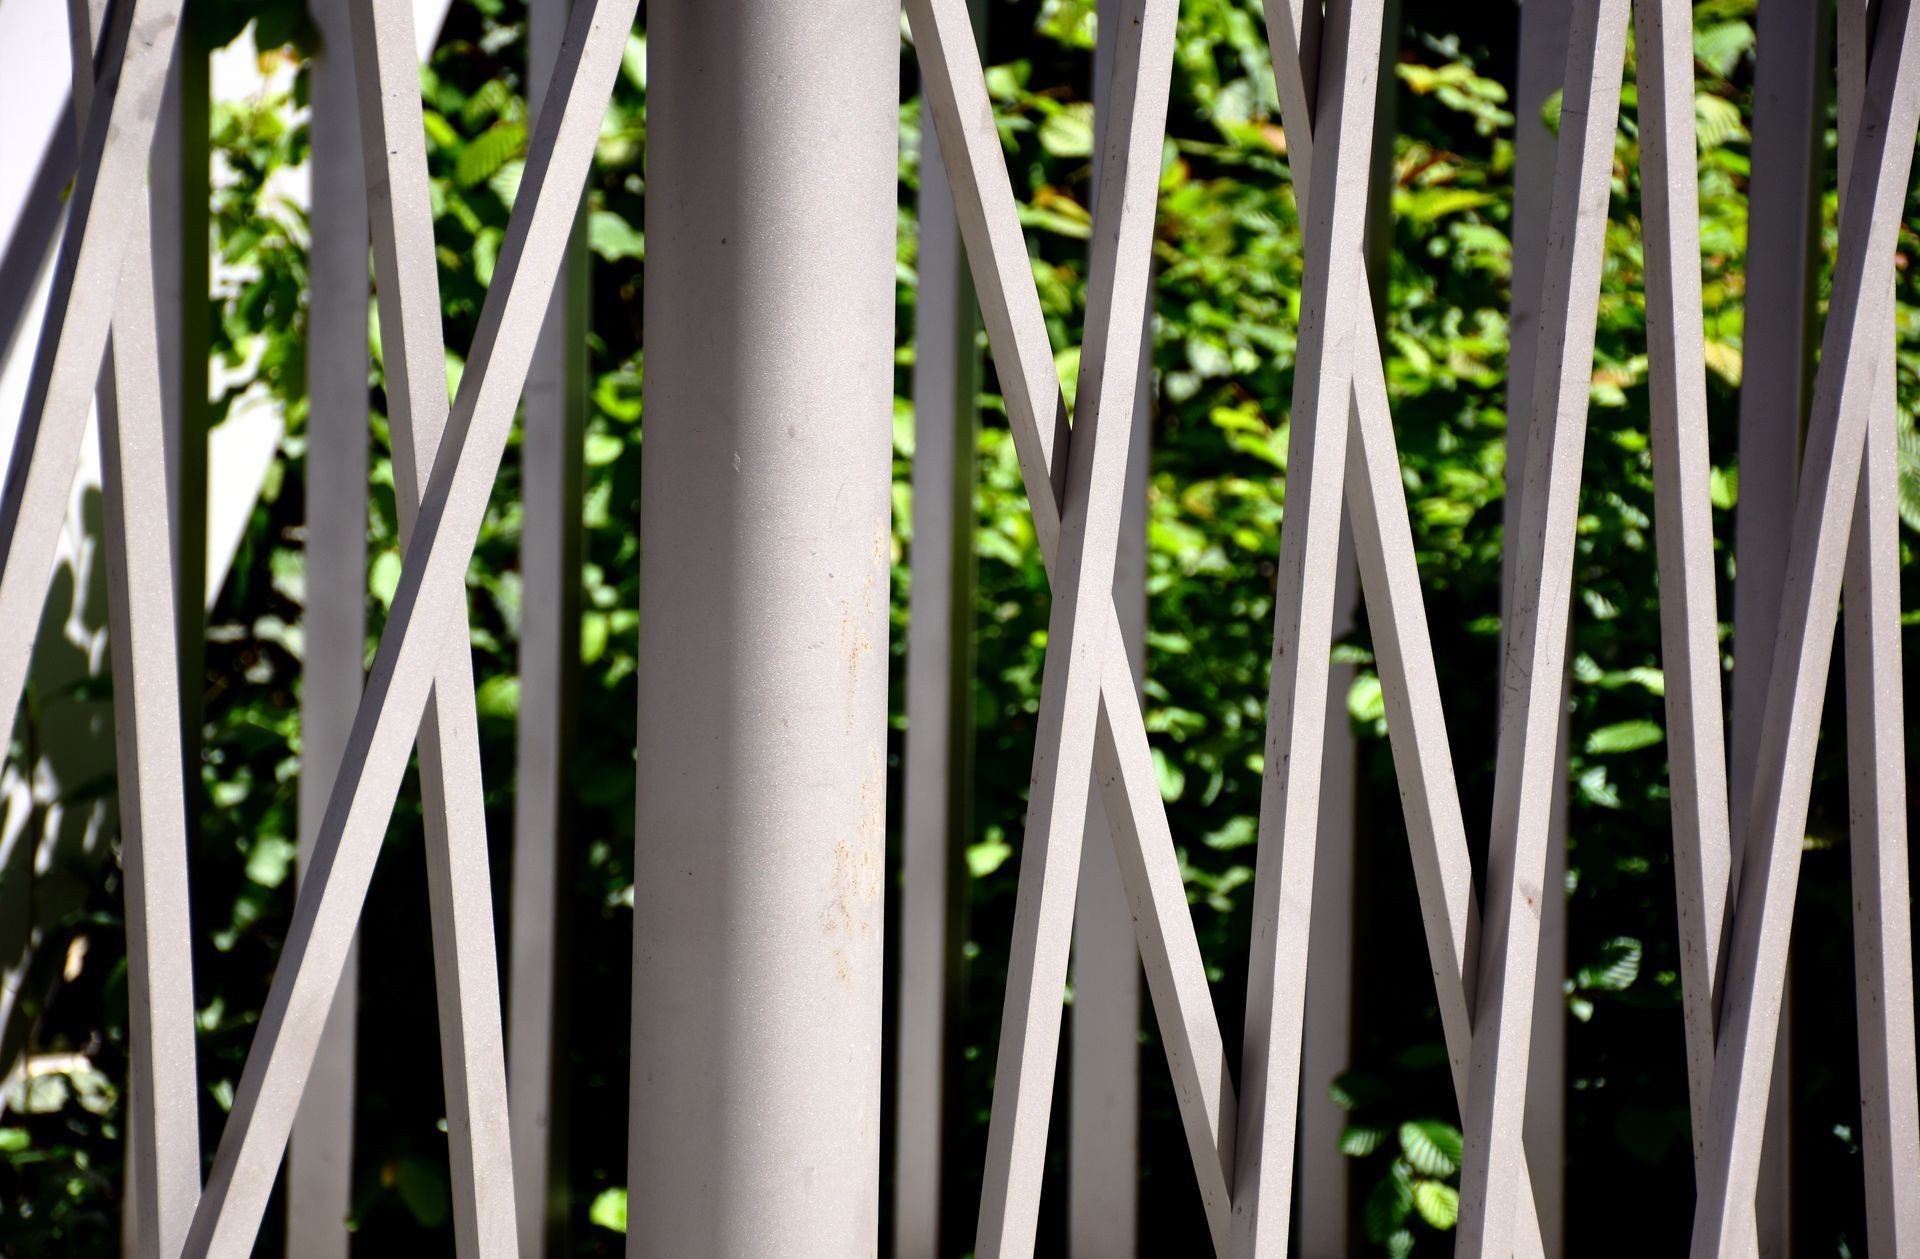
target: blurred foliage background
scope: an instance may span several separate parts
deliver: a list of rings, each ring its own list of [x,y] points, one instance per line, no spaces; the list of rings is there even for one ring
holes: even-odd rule
[[[1227,1043],[1238,1042],[1302,246],[1258,0],[1183,0],[1156,244],[1147,725]],[[1576,557],[1566,1000],[1568,1027],[1567,1233],[1571,1255],[1686,1234],[1693,1203],[1664,754],[1632,52],[1617,145]],[[289,0],[209,0],[201,14],[214,45],[248,36],[288,90],[215,105],[213,250],[240,279],[215,295],[215,354],[238,372],[214,419],[243,388],[265,386],[281,401],[290,427],[226,588],[210,618],[199,832],[193,853],[203,1133],[217,1139],[290,920],[299,752],[307,224],[275,176],[304,162],[308,147],[305,58],[316,38]],[[1376,244],[1381,329],[1415,536],[1470,833],[1483,837],[1491,799],[1503,488],[1516,8],[1403,0],[1382,191],[1390,215]],[[637,28],[602,133],[586,210],[592,259],[581,742],[570,763],[578,859],[569,916],[571,1250],[618,1253],[623,1212],[644,282],[645,37]],[[1445,1253],[1452,1220],[1457,1125],[1364,618],[1338,656],[1359,667],[1345,701],[1360,743],[1355,1056],[1335,1091],[1349,1113],[1357,1236],[1370,1253]],[[1049,597],[990,365],[980,400],[975,832],[966,837],[971,913],[952,1220],[956,1254],[969,1231],[983,1140]],[[11,1254],[107,1254],[118,1237],[127,1031],[120,867],[92,873],[87,902],[42,946],[64,966],[32,1031],[34,1053],[77,1055],[68,1071],[20,1087],[0,1120],[0,1248]],[[404,790],[365,916],[354,1223],[359,1253],[452,1253],[436,1025],[417,794]],[[1793,955],[1796,1254],[1856,1254],[1864,1250],[1843,740],[1837,669],[1824,729]],[[1069,391],[1084,313],[1094,0],[989,0],[990,85],[1059,365]],[[514,0],[458,0],[423,78],[451,378],[458,376],[517,187],[526,145],[525,12]],[[1706,0],[1695,7],[1697,116],[1720,609],[1729,618],[1754,0]],[[511,452],[469,575],[496,887],[510,863],[520,506]],[[904,647],[920,110],[911,48],[902,48],[893,647]],[[1205,1230],[1150,1012],[1143,1012],[1143,1254],[1195,1253]],[[1915,208],[1900,237],[1903,607],[1917,608],[1912,529],[1920,528],[1920,446],[1908,409],[1920,388]],[[400,565],[376,334],[369,632],[378,634]],[[1056,1123],[1042,1249],[1058,1248],[1064,1228],[1063,1124]],[[1824,249],[1834,250],[1834,196],[1825,199]],[[277,1206],[259,1252],[279,1253]],[[903,721],[894,687],[895,770]]]

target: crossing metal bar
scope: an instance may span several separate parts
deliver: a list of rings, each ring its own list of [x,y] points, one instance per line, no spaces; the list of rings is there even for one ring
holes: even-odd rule
[[[1331,6],[1322,36],[1312,180],[1317,194],[1302,211],[1307,248],[1290,426],[1286,519],[1281,532],[1247,992],[1231,1252],[1235,1259],[1279,1259],[1287,1253],[1306,975],[1335,583],[1355,342],[1372,336],[1372,326],[1360,322],[1367,303],[1362,251],[1383,14],[1379,0],[1356,0]],[[1275,60],[1300,60],[1297,47]],[[1290,22],[1270,27],[1291,36]]]
[[[448,639],[444,611],[456,606],[548,302],[634,10],[635,0],[597,0],[576,10],[559,57],[546,109],[531,138],[528,159],[469,359],[420,509],[391,607],[282,954],[185,1252],[188,1257],[245,1255],[252,1245],[322,1025],[336,990],[388,819],[433,687],[438,658]]]
[[[1123,645],[1107,635],[1121,508],[1138,378],[1139,320],[1150,284],[1151,250],[1177,11],[1175,0],[1129,0],[1119,11],[1111,110],[1105,128],[1076,409],[1078,435],[1068,452],[1049,627],[1011,948],[976,1248],[982,1259],[1025,1256],[1033,1251],[1087,799],[1098,720],[1102,661]]]
[[[113,327],[95,398],[100,428],[115,726],[126,908],[130,1040],[129,1179],[134,1189],[132,1253],[144,1259],[162,1259],[177,1252],[200,1191],[198,1110],[185,780],[180,733],[172,545],[164,484],[145,472],[163,461],[164,445],[149,212],[145,197],[134,197],[128,222],[126,260],[120,274]],[[94,104],[95,58],[106,16],[102,0],[68,0],[75,123],[83,129]]]
[[[1752,181],[1748,196],[1747,273],[1739,418],[1740,505],[1736,507],[1729,814],[1731,823],[1730,888],[1738,888],[1749,827],[1747,817],[1790,538],[1791,514],[1782,507],[1794,500],[1803,430],[1813,371],[1815,271],[1820,249],[1820,189],[1824,176],[1824,120],[1831,89],[1830,6],[1815,0],[1776,1],[1757,11],[1752,125]],[[1790,1254],[1791,1037],[1778,1040],[1768,1112],[1752,1237],[1740,1250],[1772,1259]],[[1705,1138],[1705,1123],[1695,1122],[1696,1144]]]
[[[1068,1250],[1077,1259],[1115,1259],[1137,1253],[1140,1165],[1140,969],[1131,917],[1097,784],[1090,784],[1073,927],[1071,1029],[1068,1071]],[[1146,617],[1146,503],[1152,398],[1151,344],[1154,295],[1151,270],[1141,322],[1141,342],[1122,495],[1113,600],[1121,619],[1121,639],[1108,641],[1107,651],[1123,653],[1136,680],[1144,680]],[[1091,179],[1096,198],[1101,179],[1107,115],[1111,108],[1115,49],[1124,14],[1119,0],[1106,0],[1098,8],[1093,70],[1094,146]]]
[[[443,612],[446,640],[419,735],[419,758],[457,1249],[467,1259],[515,1253],[518,1245],[485,811],[464,582]],[[411,5],[351,0],[349,10],[381,333],[401,544],[407,545],[447,421],[448,403],[431,196]]]
[[[1810,794],[1812,763],[1870,411],[1887,345],[1882,269],[1891,253],[1911,170],[1915,126],[1920,120],[1920,50],[1906,2],[1893,0],[1882,8],[1842,204],[1840,242],[1794,516],[1794,525],[1744,843],[1752,859],[1743,864],[1726,967],[1711,1109],[1708,1155],[1695,1215],[1691,1252],[1696,1259],[1725,1254],[1757,1187],[1765,1108],[1785,983],[1787,948]]]
[[[508,1099],[521,1259],[537,1259],[563,1251],[567,1211],[564,1108],[568,1073],[561,1045],[566,978],[562,970],[571,835],[567,763],[574,748],[580,640],[583,448],[587,401],[588,267],[581,222],[577,223],[529,374],[523,412],[520,647],[508,971]],[[527,19],[527,97],[536,114],[563,35],[572,0],[530,0]]]
[[[1501,658],[1512,621],[1511,604],[1518,547],[1512,544],[1520,523],[1525,484],[1515,471],[1524,467],[1542,294],[1541,290],[1556,144],[1542,114],[1552,94],[1564,88],[1573,0],[1526,0],[1519,8],[1519,46],[1515,77],[1513,191],[1509,217],[1512,251],[1507,391],[1506,484],[1502,507],[1506,541],[1501,554]],[[1565,1046],[1567,1013],[1561,986],[1566,972],[1567,897],[1564,892],[1569,826],[1569,710],[1563,706],[1548,832],[1545,887],[1552,890],[1543,901],[1523,1132],[1544,1254],[1557,1257],[1564,1249]]]
[[[1061,475],[1068,443],[1066,414],[972,31],[960,0],[907,0],[907,12],[940,142],[986,330],[1005,395],[1011,428],[1044,563],[1051,573],[1059,534]],[[1101,685],[1101,717],[1096,732],[1095,773],[1134,918],[1135,932],[1216,1252],[1226,1252],[1236,1101],[1130,670],[1120,652],[1106,654]],[[1109,623],[1109,640],[1121,639],[1117,614]]]
[[[1574,540],[1607,206],[1628,16],[1626,0],[1579,0],[1570,32],[1553,199],[1547,237],[1518,536],[1506,650],[1484,926],[1467,1101],[1458,1254],[1501,1257],[1512,1251],[1520,1174],[1526,1162],[1522,1133],[1534,1010],[1543,896],[1562,894],[1546,885],[1548,839],[1564,720],[1563,703]]]
[[[1855,979],[1869,1247],[1876,1253],[1900,1253],[1920,1243],[1920,1095],[1916,1067],[1900,617],[1896,361],[1891,353],[1877,360],[1866,433],[1866,446],[1843,581],[1855,954]],[[1870,6],[1853,0],[1837,6],[1839,185],[1849,185],[1869,70]],[[1886,275],[1876,302],[1884,352],[1894,328]]]
[[[1464,1112],[1480,922],[1412,537],[1378,339],[1360,335],[1356,343],[1352,428],[1346,473],[1350,518],[1388,716],[1389,741],[1399,777],[1411,852],[1456,1094]],[[1304,1],[1287,5],[1288,30],[1268,29],[1298,201],[1308,203],[1313,134],[1309,109],[1319,61],[1316,8]],[[1520,1197],[1522,1254],[1540,1254],[1532,1190],[1523,1168]],[[1370,295],[1362,292],[1361,323],[1375,328]]]
[[[314,0],[311,11],[322,40],[309,72],[311,121],[310,274],[329,278],[313,287],[309,305],[305,592],[301,703],[300,874],[311,865],[329,789],[340,764],[363,679],[366,629],[369,409],[369,287],[364,281],[371,243],[347,0]],[[353,947],[323,1027],[306,1091],[291,1133],[287,1171],[286,1243],[289,1259],[347,1259],[352,1196],[358,949]]]
[[[1704,1142],[1711,1083],[1714,1029],[1713,1002],[1728,889],[1730,849],[1712,527],[1701,288],[1691,5],[1682,0],[1635,0],[1648,353],[1662,636],[1686,1053],[1696,1160]]]
[[[139,4],[117,5],[110,11],[97,62],[101,67],[82,145],[77,177],[26,400],[0,499],[0,704],[16,712],[31,655],[54,552],[117,302],[118,280],[128,245],[127,226],[146,197],[146,158],[157,121],[163,84],[178,34],[181,0],[144,0]]]

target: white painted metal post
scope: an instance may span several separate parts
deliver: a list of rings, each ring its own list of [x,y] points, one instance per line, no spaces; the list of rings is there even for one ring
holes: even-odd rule
[[[522,590],[508,990],[508,1094],[520,1254],[530,1259],[561,1250],[566,1211],[563,1109],[567,1071],[558,1051],[565,980],[560,973],[570,814],[566,767],[573,742],[580,632],[581,496],[587,381],[587,253],[577,224],[528,375],[523,413],[521,578]],[[528,102],[536,117],[553,69],[571,5],[570,0],[532,0],[528,7]]]
[[[300,871],[307,870],[362,687],[366,636],[369,403],[369,231],[350,25],[345,0],[314,0],[311,11],[323,42],[310,67],[311,149],[309,273],[326,281],[314,285],[309,306],[304,655],[301,700],[302,770],[299,783]],[[290,1259],[347,1259],[352,1192],[358,945],[348,956],[290,1139],[287,1175],[287,1253]]]
[[[977,438],[978,316],[931,106],[922,101],[914,387],[915,430],[906,701],[907,728],[903,777],[899,987],[896,1000],[895,1175],[893,1250],[894,1259],[937,1259],[948,1204],[943,1201],[949,1014],[955,1007],[958,949],[954,911],[964,893],[961,854],[969,836],[972,745],[973,520]]]
[[[888,563],[899,15],[892,0],[840,0],[802,7],[774,0],[658,0],[649,7],[647,435],[643,474],[633,1062],[629,1180],[629,1255],[871,1255],[877,1247],[885,824]]]
[[[1140,1100],[1140,969],[1130,911],[1098,786],[1090,784],[1074,921],[1072,1034],[1069,1047],[1068,1248],[1074,1259],[1120,1259],[1137,1251]],[[1113,599],[1124,641],[1108,644],[1108,650],[1124,652],[1137,689],[1145,669],[1146,500],[1152,402],[1152,285],[1142,317],[1140,357],[1121,510]],[[1123,6],[1114,0],[1099,4],[1094,67],[1095,145],[1092,166],[1092,189],[1099,190],[1107,113],[1112,103],[1115,37]]]

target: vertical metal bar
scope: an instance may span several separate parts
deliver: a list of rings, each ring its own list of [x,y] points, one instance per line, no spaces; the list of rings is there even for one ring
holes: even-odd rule
[[[1898,417],[1894,355],[1879,359],[1867,424],[1866,447],[1843,582],[1854,906],[1855,972],[1869,1248],[1875,1253],[1901,1254],[1920,1243],[1920,1089],[1917,1085],[1908,860],[1899,580]],[[1869,66],[1869,4],[1848,0],[1839,5],[1837,22],[1839,173],[1842,189],[1848,185]],[[1893,338],[1893,311],[1886,276],[1880,280],[1871,315],[1882,323],[1882,351]]]
[[[1581,0],[1571,26],[1551,214],[1545,247],[1535,365],[1504,672],[1504,686],[1478,993],[1466,1114],[1459,1254],[1504,1256],[1511,1251],[1516,1224],[1517,1169],[1526,1163],[1523,1133],[1543,901],[1563,894],[1546,883],[1548,838],[1562,737],[1573,548],[1608,197],[1628,15],[1626,0]]]
[[[583,446],[587,396],[588,266],[578,223],[529,374],[523,413],[520,671],[514,814],[508,999],[508,1099],[521,1256],[532,1259],[563,1251],[566,1216],[564,1114],[567,1075],[560,1056],[563,933],[570,809],[565,769],[575,736],[580,630]],[[532,0],[528,8],[528,99],[536,107],[550,78],[572,0]]]
[[[1442,1023],[1459,1105],[1465,1110],[1480,921],[1416,561],[1378,339],[1362,335],[1357,339],[1347,472],[1351,528],[1387,707],[1390,741],[1397,770]],[[1310,101],[1315,92],[1319,59],[1318,10],[1312,3],[1294,0],[1269,23],[1269,40],[1299,203],[1308,206],[1313,135]],[[1527,1168],[1521,1167],[1516,1255],[1533,1259],[1542,1253]],[[1370,294],[1362,290],[1360,321],[1368,330],[1377,326]]]
[[[972,738],[973,496],[975,477],[978,318],[930,104],[922,102],[915,331],[913,504],[906,693],[907,732],[903,775],[900,964],[897,1017],[894,1255],[899,1259],[933,1259],[940,1253],[948,1031],[955,937],[950,911],[959,888],[951,875],[969,832]]]
[[[1302,1259],[1335,1259],[1350,1252],[1348,1159],[1339,1144],[1348,1116],[1331,1098],[1332,1081],[1350,1066],[1353,1033],[1354,885],[1357,836],[1356,799],[1357,746],[1344,699],[1355,675],[1351,663],[1330,666],[1320,790],[1322,799],[1312,897],[1313,911],[1308,950],[1312,962],[1306,984],[1300,1092],[1298,1218]],[[1351,632],[1358,612],[1352,526],[1343,522],[1335,577],[1333,637]]]
[[[1116,43],[1112,110],[1105,129],[1077,403],[1077,437],[1068,451],[1049,629],[999,1048],[977,1239],[981,1259],[1031,1255],[1034,1244],[1087,800],[1097,734],[1103,659],[1122,645],[1107,638],[1114,571],[1139,369],[1139,322],[1150,284],[1151,250],[1177,11],[1175,0],[1136,0],[1121,10]]]
[[[1727,895],[1730,848],[1714,565],[1701,293],[1691,5],[1683,0],[1636,0],[1642,191],[1651,425],[1654,460],[1662,638],[1688,1083],[1696,1160],[1703,1146],[1711,1087],[1714,1027],[1713,1000]]]
[[[468,1259],[513,1253],[518,1246],[485,809],[465,598],[462,588],[445,613],[445,642],[419,735],[419,757],[457,1248]],[[414,529],[448,416],[438,275],[411,6],[355,0],[349,4],[382,341],[400,531],[403,547]]]
[[[1072,971],[1073,1003],[1069,1052],[1068,1213],[1067,1236],[1070,1255],[1081,1258],[1130,1256],[1138,1250],[1140,969],[1127,897],[1097,784],[1090,784],[1073,927]],[[1136,680],[1145,678],[1145,507],[1152,397],[1151,337],[1153,306],[1151,280],[1142,319],[1130,443],[1124,475],[1113,604],[1121,619],[1122,641],[1107,643],[1107,651],[1123,653]],[[1092,92],[1096,120],[1092,179],[1097,201],[1118,34],[1125,13],[1118,0],[1105,0],[1097,19]]]
[[[1691,1252],[1697,1259],[1723,1253],[1758,1185],[1764,1114],[1785,983],[1787,948],[1811,787],[1812,763],[1832,646],[1835,618],[1870,414],[1885,348],[1884,279],[1912,166],[1914,125],[1920,121],[1920,45],[1907,3],[1893,0],[1883,6],[1842,208],[1839,250],[1814,395],[1755,774],[1744,865],[1727,959],[1715,1069],[1708,1162],[1695,1217]]]
[[[130,1042],[128,1164],[133,1193],[128,1206],[130,1253],[145,1259],[161,1259],[178,1251],[199,1194],[199,1153],[185,781],[181,756],[171,543],[164,481],[154,475],[164,444],[148,205],[136,196],[126,230],[129,241],[117,293],[115,326],[98,384],[109,611],[127,929]],[[95,54],[102,40],[105,3],[72,0],[68,3],[75,124],[84,130],[94,100]]]
[[[1794,500],[1805,412],[1813,373],[1814,311],[1824,121],[1829,79],[1828,6],[1815,0],[1774,1],[1757,12],[1752,131],[1753,141],[1747,246],[1748,284],[1739,424],[1740,506],[1736,509],[1729,801],[1731,827],[1729,889],[1740,886],[1756,757],[1790,540],[1791,515],[1781,506]],[[1790,1254],[1791,1037],[1781,1036],[1776,1052],[1760,1178],[1767,1189],[1757,1195],[1753,1240],[1741,1243],[1743,1250],[1774,1259]],[[1696,1149],[1707,1129],[1696,1120]]]
[[[886,0],[846,0],[826,22],[812,8],[767,0],[657,0],[649,6],[647,437],[643,471],[634,1002],[629,1255],[872,1254],[878,1233],[890,444],[898,81],[898,6]]]
[[[311,11],[322,41],[310,69],[311,145],[310,274],[327,280],[313,287],[309,309],[304,651],[301,702],[302,770],[299,785],[300,871],[303,878],[312,862],[329,791],[341,762],[363,680],[366,627],[369,410],[369,228],[350,24],[345,0],[313,0]],[[351,949],[324,1027],[290,1140],[286,1190],[288,1259],[347,1259],[352,1191],[358,946]]]
[[[575,10],[543,112],[529,143],[528,159],[468,361],[420,508],[394,597],[283,949],[282,956],[184,1253],[191,1259],[209,1255],[240,1259],[252,1246],[325,1017],[336,990],[379,850],[448,638],[447,612],[461,605],[466,575],[562,257],[638,0],[595,0]],[[502,1182],[497,1193],[511,1200],[511,1184]]]
[[[173,529],[181,705],[179,715],[187,764],[197,767],[187,783],[190,829],[198,830],[194,817],[200,797],[198,770],[205,685],[207,474],[209,404],[210,305],[211,91],[209,50],[201,30],[203,5],[196,0],[183,10],[177,51],[168,76],[152,148],[151,195],[155,240],[166,244],[153,255],[157,309],[167,316],[159,321],[159,348],[166,428],[165,464]]]
[[[987,333],[1000,369],[1012,431],[1044,564],[1052,574],[1060,531],[1060,495],[1068,449],[1065,409],[970,22],[963,0],[907,0],[907,12],[955,198],[956,209]],[[1094,752],[1096,776],[1134,918],[1137,938],[1215,1250],[1225,1254],[1229,1228],[1236,1100],[1130,670],[1121,652],[1103,656],[1102,705]],[[1120,623],[1109,607],[1108,641],[1121,641]]]
[[[1513,186],[1507,414],[1507,494],[1503,505],[1509,540],[1502,550],[1502,649],[1512,622],[1511,609],[1518,549],[1513,540],[1522,518],[1528,423],[1539,333],[1555,142],[1541,115],[1551,93],[1564,87],[1573,0],[1525,0],[1520,9]],[[1548,826],[1546,869],[1523,1134],[1545,1254],[1558,1256],[1564,1247],[1565,1055],[1566,1015],[1561,985],[1566,969],[1567,898],[1564,891],[1568,804],[1568,723],[1563,713]]]
[[[1312,178],[1315,195],[1305,211],[1306,260],[1295,370],[1286,518],[1281,537],[1243,1053],[1232,1253],[1237,1259],[1277,1259],[1287,1253],[1307,966],[1336,571],[1356,340],[1371,335],[1362,255],[1383,17],[1379,0],[1333,5],[1322,34]],[[1271,27],[1291,37],[1291,23]]]

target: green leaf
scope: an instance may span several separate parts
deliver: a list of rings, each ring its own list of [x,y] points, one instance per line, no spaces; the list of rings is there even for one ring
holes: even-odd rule
[[[428,1228],[438,1228],[450,1218],[451,1195],[446,1171],[437,1164],[422,1158],[404,1157],[389,1168],[389,1181],[397,1190],[404,1205],[419,1223]]]
[[[1377,1183],[1369,1195],[1363,1211],[1364,1226],[1369,1239],[1377,1243],[1384,1243],[1402,1228],[1413,1208],[1410,1177],[1404,1164],[1396,1162],[1390,1174]]]
[[[488,677],[476,688],[475,699],[477,714],[481,719],[510,723],[517,717],[520,688],[517,674],[499,673]]]
[[[1376,674],[1370,672],[1357,675],[1350,686],[1346,701],[1349,714],[1356,722],[1371,723],[1384,719],[1386,711],[1381,680]]]
[[[1185,773],[1180,767],[1172,763],[1161,748],[1155,747],[1153,751],[1153,760],[1159,787],[1163,800],[1168,803],[1173,803],[1179,800],[1184,792],[1185,780]]]
[[[467,144],[457,159],[455,173],[456,182],[463,188],[470,188],[486,180],[512,159],[521,156],[525,148],[527,137],[526,126],[516,122],[500,122],[490,127]]]
[[[1254,843],[1257,838],[1257,819],[1249,815],[1233,817],[1222,827],[1207,834],[1203,841],[1207,847],[1221,851],[1228,851]]]
[[[1583,990],[1624,991],[1638,979],[1643,953],[1642,944],[1637,938],[1621,936],[1608,941],[1602,946],[1600,959],[1596,964],[1580,968],[1575,977],[1576,987]]]
[[[984,878],[995,872],[1012,854],[1011,846],[1002,839],[990,836],[987,840],[967,846],[966,859],[970,874],[977,879]]]
[[[1342,1154],[1351,1157],[1365,1157],[1373,1153],[1385,1139],[1386,1133],[1382,1127],[1366,1125],[1348,1125],[1340,1134],[1339,1149]]]
[[[1662,742],[1664,735],[1663,729],[1657,722],[1647,719],[1633,719],[1602,727],[1591,732],[1585,744],[1585,750],[1590,754],[1616,754],[1639,750]]]
[[[280,887],[293,867],[297,852],[296,846],[283,836],[265,835],[256,840],[248,854],[246,872],[248,879],[262,887],[270,889]]]
[[[1920,531],[1920,433],[1909,420],[1899,432],[1897,455],[1897,479],[1899,510],[1902,519],[1909,529]]]
[[[1430,1177],[1443,1177],[1451,1175],[1460,1167],[1464,1140],[1458,1129],[1437,1120],[1422,1120],[1403,1123],[1399,1129],[1399,1140],[1406,1159],[1417,1172]]]
[[[588,243],[591,250],[602,258],[612,262],[627,259],[645,260],[644,234],[620,216],[608,210],[595,210],[589,215],[588,230]]]
[[[593,1199],[589,1213],[590,1222],[599,1227],[621,1234],[627,1233],[628,1191],[623,1187],[603,1190]]]
[[[1062,158],[1084,158],[1092,155],[1094,144],[1094,111],[1091,102],[1077,102],[1067,105],[1050,114],[1040,126],[1038,136],[1042,148],[1052,156]]]
[[[1746,21],[1729,21],[1700,28],[1694,35],[1694,51],[1696,59],[1712,69],[1715,75],[1727,77],[1741,56],[1754,46],[1756,32]]]
[[[1422,1181],[1415,1184],[1412,1191],[1413,1205],[1420,1215],[1429,1225],[1438,1230],[1450,1230],[1456,1225],[1459,1213],[1459,1192],[1452,1186],[1433,1181]]]

